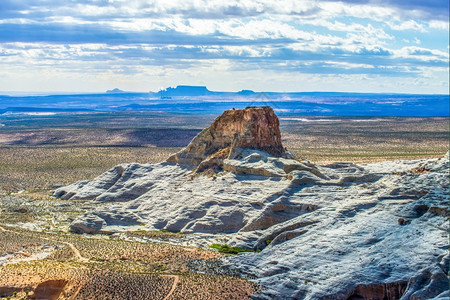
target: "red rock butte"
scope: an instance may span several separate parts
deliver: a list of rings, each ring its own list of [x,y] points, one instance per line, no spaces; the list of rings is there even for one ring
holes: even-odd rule
[[[227,110],[215,119],[212,124],[197,135],[185,149],[169,157],[168,161],[182,164],[197,165],[207,158],[233,158],[238,149],[251,149],[262,150],[276,157],[286,157],[286,151],[282,144],[278,118],[271,107],[266,106],[264,107],[248,107],[244,109],[235,109]]]

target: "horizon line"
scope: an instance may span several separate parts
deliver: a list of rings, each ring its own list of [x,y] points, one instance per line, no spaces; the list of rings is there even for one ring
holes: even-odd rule
[[[143,94],[158,93],[164,90],[154,91],[136,91],[120,90],[117,92],[110,92],[114,89],[103,91],[0,91],[0,96],[19,97],[36,96],[81,95],[99,95],[108,94],[112,95],[125,94]],[[311,93],[324,94],[328,93],[343,94],[363,94],[396,95],[429,95],[450,96],[450,93],[417,93],[395,92],[386,91],[382,92],[363,92],[341,91],[265,91],[256,91],[249,89],[243,89],[236,91],[217,91],[208,89],[207,86],[193,85],[188,85],[180,84],[175,87],[182,86],[187,87],[205,87],[208,91],[216,93],[238,93],[244,91],[252,91],[255,95],[267,93],[278,94],[307,94]],[[203,96],[190,96],[193,97],[207,97],[213,95],[205,95]],[[170,86],[165,89],[174,88],[174,87]],[[182,96],[173,96],[176,97],[184,97]]]

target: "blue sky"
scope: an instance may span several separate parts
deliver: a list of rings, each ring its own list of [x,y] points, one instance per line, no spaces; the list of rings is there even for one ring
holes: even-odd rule
[[[432,93],[449,94],[449,0],[348,0],[344,1],[262,0],[255,1],[211,0],[182,1],[172,0],[147,1],[143,0],[0,0],[0,91],[41,92],[101,92],[115,87],[131,91],[154,91],[179,84],[206,85],[210,90],[229,91],[251,89],[258,91],[331,91],[362,92]]]

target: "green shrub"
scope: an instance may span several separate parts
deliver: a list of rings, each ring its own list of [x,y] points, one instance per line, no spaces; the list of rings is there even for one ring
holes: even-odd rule
[[[236,254],[244,252],[254,252],[254,250],[250,249],[241,248],[237,247],[231,247],[225,244],[219,245],[221,244],[213,244],[209,246],[212,248],[217,249],[220,253],[231,254]]]

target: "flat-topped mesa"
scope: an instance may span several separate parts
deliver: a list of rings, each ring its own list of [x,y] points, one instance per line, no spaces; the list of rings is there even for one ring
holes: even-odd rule
[[[235,158],[241,149],[251,149],[262,150],[275,157],[291,157],[291,154],[286,151],[282,144],[278,118],[271,107],[266,106],[264,107],[248,107],[244,109],[235,109],[227,110],[221,115],[216,118],[210,126],[198,134],[185,149],[169,157],[167,161],[182,164],[193,165],[197,165],[207,158]]]

